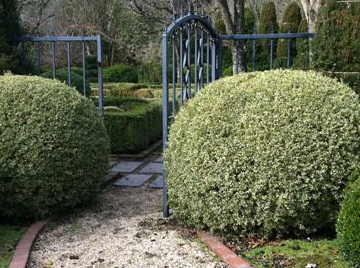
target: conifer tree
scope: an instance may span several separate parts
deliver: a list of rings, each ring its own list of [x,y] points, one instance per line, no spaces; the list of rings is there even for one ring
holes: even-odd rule
[[[269,2],[264,4],[260,16],[258,31],[259,35],[260,34],[278,33],[278,28],[276,10],[274,2]],[[260,45],[256,53],[257,55],[256,66],[257,64],[257,70],[265,70],[270,68],[270,39],[260,40]],[[276,43],[274,40],[273,45],[273,55],[276,51]]]
[[[301,10],[296,2],[291,2],[285,10],[283,20],[279,32],[282,33],[289,33],[287,32],[295,33],[297,32],[301,21]],[[275,63],[274,62],[275,68],[287,68],[288,48],[288,40],[282,39],[278,41],[277,49]],[[296,45],[296,40],[294,39],[290,41],[290,66],[297,54]]]
[[[309,40],[306,38],[299,38],[296,40],[296,44],[297,54],[293,64],[293,68],[296,69],[305,70],[309,68]],[[308,25],[306,20],[304,17],[301,22],[299,26],[298,31],[299,33],[303,33],[308,31]]]
[[[358,71],[360,67],[360,23],[360,3],[356,2],[350,2],[346,3],[333,0],[325,0],[322,5],[318,17],[316,28],[316,37],[312,43],[313,63],[314,68],[319,70],[334,71]]]

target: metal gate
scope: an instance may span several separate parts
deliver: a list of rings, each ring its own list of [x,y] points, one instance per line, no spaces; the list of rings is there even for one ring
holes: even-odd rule
[[[163,152],[167,147],[169,125],[173,119],[177,110],[184,105],[185,101],[192,97],[207,84],[221,77],[222,67],[222,54],[223,40],[230,40],[234,42],[244,41],[249,42],[252,49],[252,59],[253,71],[255,71],[256,44],[257,40],[264,39],[269,39],[269,69],[273,69],[273,64],[275,49],[274,43],[281,38],[287,42],[287,59],[286,66],[290,69],[290,54],[291,50],[290,41],[301,37],[307,40],[314,37],[314,33],[297,33],[259,34],[217,35],[208,17],[194,14],[193,8],[190,8],[189,14],[174,21],[170,26],[166,28],[163,34],[162,48],[163,102]],[[164,168],[163,173],[164,182],[163,193],[163,216],[167,218],[170,214],[168,203],[168,194],[166,182],[166,171]]]
[[[68,85],[71,86],[72,84],[72,79],[71,72],[72,62],[71,43],[81,43],[82,51],[82,65],[83,91],[85,96],[86,78],[85,48],[86,42],[92,42],[96,43],[97,57],[98,81],[98,104],[99,112],[103,115],[104,105],[103,89],[102,66],[102,46],[101,35],[95,36],[54,36],[32,37],[21,37],[17,38],[17,42],[19,42],[21,46],[24,57],[27,43],[32,43],[36,44],[35,48],[36,54],[36,63],[39,71],[41,70],[42,64],[41,58],[43,53],[41,43],[50,43],[50,53],[51,61],[52,77],[55,78],[57,66],[56,65],[56,48],[59,43],[65,44],[66,55],[67,61],[68,81]]]

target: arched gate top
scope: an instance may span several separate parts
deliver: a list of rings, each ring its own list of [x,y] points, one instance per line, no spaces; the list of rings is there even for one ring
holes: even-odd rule
[[[187,15],[177,19],[171,25],[167,27],[164,33],[165,36],[168,37],[173,35],[177,29],[188,22],[192,21],[199,22],[209,33],[212,37],[217,38],[218,35],[216,33],[208,17],[190,13],[190,14]]]

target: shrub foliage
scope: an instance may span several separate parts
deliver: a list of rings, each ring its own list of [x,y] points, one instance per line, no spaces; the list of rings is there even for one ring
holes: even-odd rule
[[[104,69],[104,74],[103,72],[104,80],[104,81],[109,82],[118,82],[137,83],[138,81],[138,74],[136,70],[132,67],[127,65],[122,64],[118,64]]]
[[[83,77],[77,73],[73,71],[71,71],[71,86],[75,88],[79,93],[83,95],[84,94],[83,89]],[[65,69],[60,69],[56,70],[56,79],[67,84],[68,84],[68,72],[67,68],[63,68]],[[90,84],[88,80],[86,80],[85,86],[85,90],[86,96],[90,96],[91,92],[91,88]],[[49,72],[42,73],[41,76],[45,78],[52,78],[53,76],[52,71],[47,71]]]
[[[343,201],[338,220],[337,225],[337,232],[339,243],[339,248],[345,259],[353,266],[350,267],[359,267],[360,265],[360,201],[360,181],[359,172],[357,172],[357,180],[350,183],[345,192],[345,197]]]
[[[67,210],[88,199],[98,192],[99,186],[105,175],[108,167],[109,140],[103,123],[96,108],[91,101],[83,97],[60,82],[35,76],[17,76],[8,75],[0,77],[0,217],[12,220],[42,218],[56,212]]]
[[[244,235],[254,234],[258,236],[270,237],[291,234],[299,235],[311,233],[328,226],[334,226],[338,209],[338,203],[347,177],[358,161],[360,138],[359,134],[360,105],[355,93],[345,85],[327,77],[311,72],[283,70],[243,74],[218,80],[202,91],[180,111],[170,129],[168,148],[165,154],[165,161],[170,205],[174,210],[175,215],[190,224],[229,234]]]
[[[109,135],[111,143],[111,149],[112,153],[137,153],[147,148],[154,142],[160,140],[162,131],[162,111],[160,103],[156,102],[151,102],[136,98],[124,98],[114,97],[105,99],[106,104],[109,106],[106,110],[104,119],[107,131]]]

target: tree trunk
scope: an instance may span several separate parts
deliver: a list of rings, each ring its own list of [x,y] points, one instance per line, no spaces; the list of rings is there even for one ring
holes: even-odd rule
[[[315,33],[316,29],[316,22],[317,14],[319,10],[320,6],[320,1],[322,0],[301,0],[301,2],[308,24],[308,31],[314,33]]]
[[[234,0],[231,7],[232,11],[231,12],[229,3],[232,1],[222,0],[217,0],[224,22],[227,33],[234,35],[244,33],[245,20],[244,19],[244,0]],[[246,46],[244,41],[233,41],[232,44],[233,73],[236,74],[240,71],[246,71],[247,68],[246,63]]]

